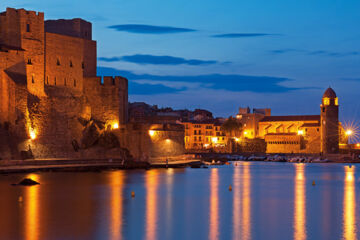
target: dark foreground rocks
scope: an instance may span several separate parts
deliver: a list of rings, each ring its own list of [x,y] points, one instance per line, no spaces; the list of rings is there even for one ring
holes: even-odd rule
[[[17,184],[12,184],[15,186],[30,186],[37,185],[41,184],[29,178],[26,178],[24,179]]]

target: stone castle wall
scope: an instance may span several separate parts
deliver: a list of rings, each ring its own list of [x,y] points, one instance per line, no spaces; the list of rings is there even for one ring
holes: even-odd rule
[[[18,158],[20,151],[31,149],[36,158],[63,157],[88,157],[110,156],[114,153],[119,154],[120,148],[113,150],[96,147],[97,139],[105,138],[103,146],[106,146],[106,136],[111,136],[104,128],[108,122],[114,126],[124,125],[127,123],[128,87],[127,79],[119,77],[105,77],[102,81],[101,77],[96,77],[96,42],[92,40],[91,23],[80,19],[44,21],[44,14],[22,9],[9,9],[0,14],[0,127],[9,134],[6,138],[7,142],[11,142],[11,149],[18,149],[17,153],[12,154],[12,158]],[[97,135],[91,146],[82,146],[85,137],[89,137],[88,128],[96,126],[101,136]],[[74,140],[81,149],[76,152],[74,148]],[[35,134],[35,139],[30,140],[31,134]],[[116,146],[113,142],[110,146]]]
[[[83,57],[84,42],[82,39],[51,33],[46,33],[46,45],[45,49],[46,53],[45,85],[61,86],[65,86],[69,88],[75,89],[82,93],[83,87],[83,69],[84,55]]]

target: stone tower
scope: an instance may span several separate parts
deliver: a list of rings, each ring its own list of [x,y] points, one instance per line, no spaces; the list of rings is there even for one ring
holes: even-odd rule
[[[44,43],[45,39],[44,32],[44,13],[37,13],[33,11],[27,11],[23,9],[17,9],[7,8],[6,12],[1,14],[0,23],[0,42],[6,45],[14,47],[20,50],[18,54],[23,54],[23,62],[20,62],[10,68],[6,69],[9,71],[18,73],[24,76],[28,90],[31,94],[39,96],[44,96],[44,53]]]
[[[325,154],[331,154],[339,152],[339,125],[338,114],[339,110],[338,99],[334,90],[329,87],[325,92],[322,99],[322,104],[320,105],[321,111],[321,152]]]

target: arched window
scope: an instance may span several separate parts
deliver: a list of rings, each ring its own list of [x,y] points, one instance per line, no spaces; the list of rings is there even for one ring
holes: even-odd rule
[[[31,28],[30,30],[30,24],[26,24],[26,31],[29,32],[30,32]]]
[[[70,67],[73,67],[73,64],[71,60],[70,61]]]
[[[60,66],[60,60],[61,59],[57,58],[57,66]]]
[[[35,78],[33,73],[32,76],[32,83],[35,83]]]

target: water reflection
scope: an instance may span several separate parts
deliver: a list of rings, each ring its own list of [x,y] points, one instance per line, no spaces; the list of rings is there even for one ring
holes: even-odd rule
[[[240,217],[241,211],[241,186],[240,173],[241,175],[240,169],[242,168],[234,166],[233,181],[233,239],[236,240],[241,239],[241,231],[240,233],[241,225],[241,221]]]
[[[355,184],[355,179],[354,175],[355,171],[355,165],[351,168],[347,166],[344,167],[345,172],[344,187],[344,199],[343,206],[344,204],[343,219],[343,239],[347,239],[348,240],[353,239],[357,239],[356,213],[356,207]]]
[[[39,238],[39,230],[38,226],[39,220],[39,187],[40,186],[36,185],[34,186],[26,187],[25,190],[24,202],[25,214],[25,239],[30,240],[40,239]],[[38,182],[40,182],[40,175],[36,174],[30,174],[26,176],[26,177]]]
[[[158,178],[159,170],[156,169],[152,170],[146,171],[145,181],[146,193],[146,225],[145,223],[146,229],[145,228],[146,233],[146,239],[149,240],[153,240],[157,239],[156,231],[157,227],[157,198]]]
[[[213,240],[214,239],[218,239],[219,233],[219,207],[218,192],[219,178],[218,174],[218,170],[217,168],[213,168],[211,169],[210,178],[210,214],[209,235],[209,239]]]
[[[251,180],[250,163],[248,162],[244,162],[243,165],[243,173],[242,188],[243,192],[242,199],[242,223],[241,228],[242,232],[241,234],[242,238],[241,239],[247,240],[251,239]]]
[[[295,197],[294,202],[295,206],[294,207],[294,239],[297,240],[304,240],[307,238],[306,227],[306,181],[304,171],[305,173],[305,164],[296,164],[295,167],[295,172],[296,170],[294,185],[295,183],[294,189],[294,193]]]
[[[166,226],[166,232],[167,238],[171,238],[172,227],[173,211],[172,197],[173,193],[173,187],[174,169],[172,168],[170,168],[166,170],[166,184],[167,188],[166,199],[166,214],[167,212],[166,219],[167,217]]]
[[[111,239],[121,239],[123,238],[122,233],[122,221],[123,207],[122,203],[123,199],[123,191],[125,179],[125,173],[122,171],[114,171],[109,174],[109,175],[111,187],[110,206],[110,211],[109,215],[111,219],[110,220],[109,231],[110,233]]]

